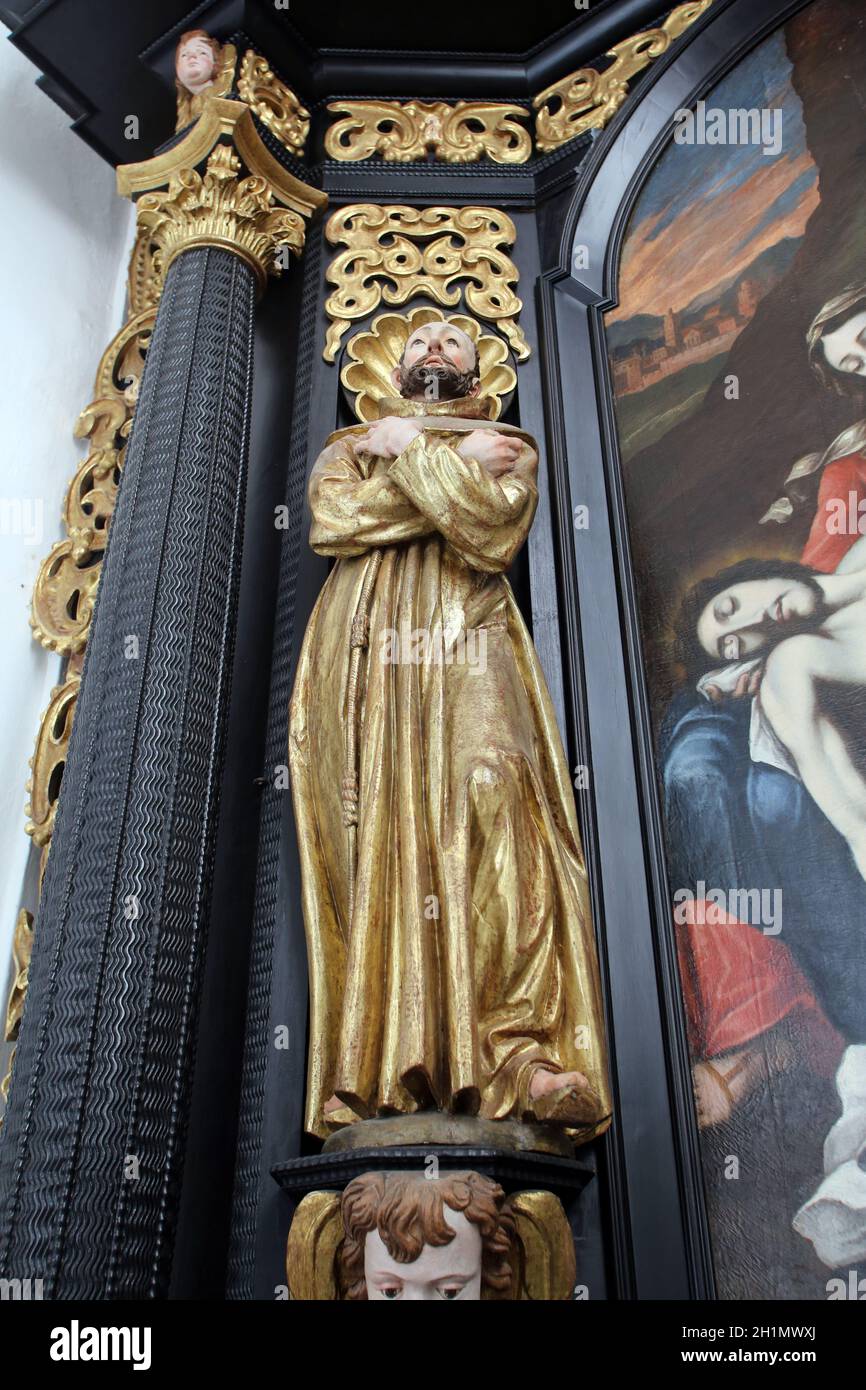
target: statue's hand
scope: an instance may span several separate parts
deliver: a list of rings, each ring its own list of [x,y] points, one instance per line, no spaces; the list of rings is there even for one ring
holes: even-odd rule
[[[380,457],[391,459],[398,457],[423,430],[411,419],[392,416],[388,416],[374,423],[365,435],[355,440],[355,447]]]
[[[489,430],[474,430],[467,434],[456,450],[463,458],[476,460],[492,477],[497,477],[512,469],[522,449],[522,442],[518,437]]]

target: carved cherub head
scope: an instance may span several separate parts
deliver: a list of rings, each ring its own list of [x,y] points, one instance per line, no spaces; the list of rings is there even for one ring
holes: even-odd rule
[[[185,92],[197,96],[212,84],[219,72],[222,56],[222,45],[201,29],[193,29],[182,34],[176,48],[175,59],[176,83],[179,95]]]
[[[369,1172],[350,1182],[342,1197],[342,1220],[345,1236],[337,1258],[341,1297],[348,1300],[453,1300],[506,1299],[512,1298],[513,1261],[517,1238],[515,1221],[502,1188],[494,1181],[475,1172],[455,1172],[436,1179],[419,1174]]]
[[[476,395],[480,389],[478,348],[470,336],[454,324],[442,318],[419,325],[411,331],[399,362],[392,375],[393,384],[405,398],[452,400]]]

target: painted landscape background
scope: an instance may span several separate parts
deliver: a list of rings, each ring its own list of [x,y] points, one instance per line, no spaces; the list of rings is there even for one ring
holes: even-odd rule
[[[821,388],[807,364],[804,332],[823,302],[866,273],[866,122],[862,86],[866,57],[866,12],[860,0],[818,0],[760,46],[706,97],[709,106],[729,108],[776,106],[783,113],[782,151],[774,158],[755,146],[670,145],[645,185],[631,220],[621,257],[618,306],[607,315],[606,324],[635,561],[644,597],[650,678],[657,701],[665,703],[678,680],[670,655],[669,624],[684,592],[696,580],[745,555],[800,554],[814,510],[805,505],[786,526],[759,524],[797,458],[825,447],[858,414]],[[725,376],[737,375],[739,399],[725,399]]]

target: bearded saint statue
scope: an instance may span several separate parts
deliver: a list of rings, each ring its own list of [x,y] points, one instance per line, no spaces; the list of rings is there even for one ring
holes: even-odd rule
[[[306,1128],[320,1138],[355,1120],[431,1111],[558,1125],[580,1143],[606,1128],[610,1115],[600,990],[585,871],[569,773],[544,675],[505,573],[528,536],[537,503],[535,442],[518,428],[490,423],[495,400],[481,396],[476,342],[452,323],[436,319],[412,330],[392,379],[399,396],[379,402],[380,420],[330,435],[310,477],[311,547],[336,561],[313,610],[300,657],[290,714],[290,770],[300,853],[311,992]]]

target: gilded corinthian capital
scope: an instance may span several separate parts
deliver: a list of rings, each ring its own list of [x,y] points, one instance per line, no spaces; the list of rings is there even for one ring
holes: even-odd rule
[[[137,198],[139,232],[148,237],[152,248],[154,274],[161,284],[172,261],[185,249],[198,246],[215,246],[234,252],[251,266],[262,290],[269,275],[276,276],[287,267],[289,252],[299,256],[305,242],[305,221],[328,202],[325,194],[292,176],[262,143],[249,110],[242,102],[209,95],[198,120],[175,146],[145,162],[120,166],[117,171],[118,192]]]

